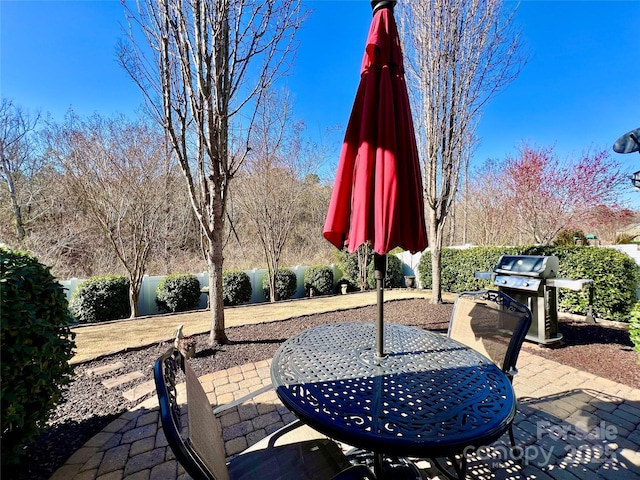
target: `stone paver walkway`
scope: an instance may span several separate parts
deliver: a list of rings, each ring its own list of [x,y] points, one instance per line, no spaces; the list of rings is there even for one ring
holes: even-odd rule
[[[514,430],[521,453],[518,460],[511,454],[506,434],[499,442],[478,450],[469,460],[469,477],[482,479],[573,480],[583,479],[608,480],[640,478],[640,390],[629,387],[522,351],[519,360],[520,373],[515,378],[514,385],[519,401],[519,411],[514,424]],[[50,480],[153,480],[168,480],[189,478],[175,459],[163,435],[155,397],[141,403],[115,420],[71,456],[63,466],[54,473]],[[231,409],[220,418],[227,456],[239,452],[292,420],[293,416],[279,401],[274,391],[269,391],[240,406]],[[213,406],[228,403],[270,382],[269,361],[243,365],[200,377]],[[428,463],[423,461],[418,463],[426,477],[431,472]],[[184,401],[184,383],[179,388],[179,397]]]

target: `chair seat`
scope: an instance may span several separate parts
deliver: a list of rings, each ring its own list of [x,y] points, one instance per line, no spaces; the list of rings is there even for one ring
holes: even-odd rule
[[[231,480],[244,480],[265,478],[265,471],[269,479],[280,480],[308,480],[320,478],[329,479],[351,465],[337,444],[320,433],[299,421],[295,421],[256,443],[232,459],[228,465]]]
[[[265,478],[276,480],[299,480],[330,479],[342,471],[350,467],[350,464],[336,443],[328,438],[311,440],[244,452],[233,459],[228,465],[230,480],[255,480]]]

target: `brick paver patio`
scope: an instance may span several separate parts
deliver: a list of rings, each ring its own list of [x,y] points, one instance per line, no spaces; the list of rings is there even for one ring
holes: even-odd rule
[[[497,443],[478,450],[469,460],[470,477],[482,479],[553,479],[557,480],[600,479],[607,480],[640,478],[640,390],[629,387],[522,351],[519,360],[520,373],[515,378],[514,385],[519,401],[519,412],[514,423],[516,438],[521,451],[517,460],[510,451],[507,435]],[[163,434],[155,397],[141,403],[115,420],[71,456],[63,466],[54,473],[50,480],[123,480],[167,480],[189,478],[175,460]],[[234,455],[294,419],[272,390],[239,407],[231,409],[220,418],[227,455]],[[243,365],[200,377],[213,406],[226,403],[270,383],[269,361]],[[432,472],[427,462],[423,461],[417,463],[426,477]],[[184,402],[184,383],[178,393]]]

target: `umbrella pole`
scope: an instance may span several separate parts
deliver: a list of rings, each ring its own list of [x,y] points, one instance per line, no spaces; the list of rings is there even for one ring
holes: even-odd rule
[[[376,279],[377,291],[377,304],[378,310],[377,314],[376,353],[377,358],[384,358],[384,327],[383,323],[384,317],[383,311],[384,297],[384,280],[386,269],[386,255],[382,255],[374,252],[374,278]]]

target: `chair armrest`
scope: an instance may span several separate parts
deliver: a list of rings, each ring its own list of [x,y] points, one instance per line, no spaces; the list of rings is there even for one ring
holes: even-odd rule
[[[372,472],[364,465],[354,465],[333,476],[331,480],[376,480],[376,478]]]
[[[271,383],[242,397],[234,401],[220,406],[214,409],[213,412],[216,416],[218,416],[223,413],[227,410],[234,407],[239,405],[255,397],[272,389],[273,387]]]

